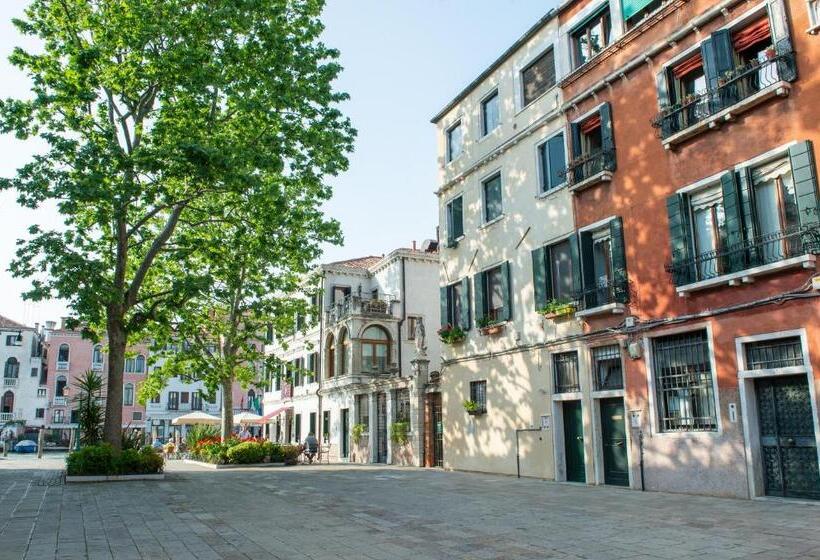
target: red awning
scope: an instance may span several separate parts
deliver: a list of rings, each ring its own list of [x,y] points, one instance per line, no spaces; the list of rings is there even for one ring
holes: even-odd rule
[[[732,34],[732,40],[733,46],[736,52],[741,52],[747,48],[771,37],[771,32],[768,18],[764,17],[759,20]]]
[[[703,67],[703,62],[700,54],[698,54],[690,58],[673,67],[672,70],[674,77],[679,79],[684,76]]]
[[[264,423],[270,422],[272,420],[281,413],[293,408],[292,406],[283,406],[263,416],[259,422]]]
[[[581,123],[580,129],[583,134],[588,134],[601,126],[601,121],[600,112],[594,116]]]

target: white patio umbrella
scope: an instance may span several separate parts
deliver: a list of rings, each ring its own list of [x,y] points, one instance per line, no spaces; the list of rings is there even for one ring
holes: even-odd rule
[[[235,425],[237,424],[241,425],[246,424],[257,424],[262,422],[263,417],[251,412],[244,411],[234,415],[233,420]]]
[[[220,424],[221,420],[220,418],[200,411],[196,411],[180,416],[172,420],[172,425],[199,425],[203,424],[208,425],[216,425]]]

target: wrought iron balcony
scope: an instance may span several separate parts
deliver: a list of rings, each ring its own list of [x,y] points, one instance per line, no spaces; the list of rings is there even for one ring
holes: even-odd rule
[[[804,255],[820,253],[820,226],[811,226],[785,230],[763,235],[714,251],[705,252],[693,258],[679,259],[673,253],[673,261],[666,265],[666,271],[671,274],[675,285],[681,286],[760,266],[773,264],[787,259]]]
[[[67,403],[67,398],[64,396],[54,396],[52,404],[55,406],[65,406]]]
[[[666,139],[693,126],[726,109],[736,105],[771,86],[783,81],[794,81],[796,77],[795,57],[789,41],[785,39],[779,43],[772,56],[764,61],[755,61],[727,73],[719,79],[717,87],[686,96],[681,102],[665,109],[653,119],[652,124],[657,129],[661,139]]]
[[[596,286],[590,287],[575,293],[574,296],[576,311],[581,311],[588,310],[610,304],[617,303],[626,303],[629,298],[629,290],[627,274],[625,270],[617,270],[613,274],[614,278],[609,280],[605,283],[601,282]]]
[[[615,169],[615,159],[616,157],[615,148],[609,149],[601,149],[580,156],[571,161],[563,173],[567,181],[570,186],[577,185],[587,180],[604,171],[611,171]]]
[[[17,386],[18,382],[18,378],[16,377],[4,377],[4,381],[3,385],[6,387],[13,387]]]
[[[354,295],[346,296],[342,302],[334,303],[326,312],[327,324],[333,324],[353,315],[360,315],[384,317],[391,315],[391,301],[374,298],[370,298]]]

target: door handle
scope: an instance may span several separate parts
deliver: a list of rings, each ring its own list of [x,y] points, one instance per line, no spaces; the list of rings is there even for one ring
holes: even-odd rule
[[[583,436],[576,436],[576,439],[579,441],[583,441]]]
[[[786,438],[785,439],[785,444],[789,446],[794,446],[795,444],[795,439],[790,437]]]

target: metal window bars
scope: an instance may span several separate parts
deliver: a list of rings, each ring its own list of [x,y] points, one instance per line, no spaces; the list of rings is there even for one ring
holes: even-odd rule
[[[614,390],[623,389],[623,376],[620,349],[618,345],[611,345],[592,349],[595,391]]]
[[[567,393],[580,391],[580,384],[578,368],[578,356],[576,351],[553,354],[554,383],[555,385],[555,393]]]
[[[615,167],[615,148],[608,149],[599,149],[586,154],[581,155],[570,162],[567,167],[560,175],[564,177],[570,186],[578,184],[603,171],[612,171]]]
[[[788,338],[773,339],[745,344],[746,369],[751,370],[770,369],[799,366],[804,365],[801,337],[786,337]]]

